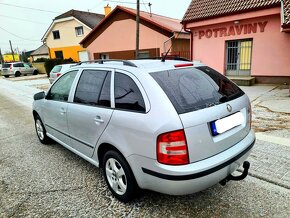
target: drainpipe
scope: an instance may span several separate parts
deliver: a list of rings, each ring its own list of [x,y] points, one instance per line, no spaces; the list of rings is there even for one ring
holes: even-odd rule
[[[285,21],[284,12],[284,4],[283,0],[281,0],[281,27],[283,25]]]
[[[163,46],[164,52],[162,52],[166,54],[167,52],[166,47],[166,43],[171,40],[173,40],[171,39],[175,36],[174,32],[173,35],[167,40],[163,43]],[[169,51],[171,48],[170,46]]]
[[[187,29],[186,26],[186,22],[185,24],[184,22],[183,27],[185,31],[186,32],[190,34],[190,60],[193,61],[193,34],[190,29]]]

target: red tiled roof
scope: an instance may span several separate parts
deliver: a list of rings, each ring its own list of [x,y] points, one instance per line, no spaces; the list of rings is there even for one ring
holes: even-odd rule
[[[225,16],[225,15],[241,13],[247,11],[257,10],[260,9],[273,7],[280,6],[280,0],[192,0],[192,1],[187,10],[183,18],[182,22],[184,23],[191,22],[199,20],[203,20],[216,17]],[[289,0],[282,0],[287,3],[289,8]],[[289,17],[289,9],[288,11],[288,19]]]
[[[140,11],[140,20],[143,20],[148,22],[166,31],[174,33],[175,32],[179,32],[181,31],[183,27],[180,20],[163,16],[155,14],[151,14],[143,11]],[[136,16],[136,11],[135,9],[119,6],[117,6],[113,11],[100,22],[100,24],[95,27],[80,43],[82,45],[93,36],[98,29],[114,15],[118,11],[122,11],[131,15]]]
[[[176,19],[163,16],[151,13],[151,17],[149,12],[140,11],[140,19],[143,19],[148,21],[156,25],[156,24],[159,26],[164,27],[172,32],[178,32],[182,30],[181,20]],[[136,16],[136,12],[137,13],[135,9],[125,7],[117,6],[124,10],[129,11]]]
[[[284,25],[290,25],[290,0],[283,0],[283,4],[284,10],[283,9],[284,13]]]

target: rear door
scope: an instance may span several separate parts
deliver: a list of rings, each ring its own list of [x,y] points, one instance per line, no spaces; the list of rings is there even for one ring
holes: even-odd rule
[[[75,92],[73,102],[68,107],[68,120],[69,132],[71,136],[72,144],[74,148],[86,156],[91,157],[92,155],[98,140],[108,124],[113,112],[111,108],[111,97],[110,99],[111,91],[111,71],[104,69],[105,70],[99,69],[100,70],[92,69],[84,69],[78,82]]]
[[[249,122],[249,101],[244,92],[228,79],[212,69],[204,66],[197,68],[182,68],[178,69],[153,73],[151,74],[164,91],[174,106],[182,122],[186,136],[189,152],[190,162],[198,161],[209,157],[219,153],[229,148],[237,143],[247,135],[250,129]],[[218,132],[215,130],[218,126]],[[226,125],[228,127],[223,129]]]

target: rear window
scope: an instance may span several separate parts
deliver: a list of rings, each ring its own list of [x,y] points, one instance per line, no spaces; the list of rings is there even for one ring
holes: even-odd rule
[[[208,67],[202,66],[204,67],[192,68],[187,68],[164,71],[156,72],[150,74],[160,86],[166,94],[172,103],[176,110],[178,114],[190,112],[202,109],[223,103],[234,99],[244,95],[244,92],[237,86],[227,78],[216,71]]]
[[[62,67],[63,66],[54,66],[51,72],[53,73],[57,73],[61,71]]]
[[[10,65],[12,64],[4,64],[3,63],[2,68],[10,68]]]

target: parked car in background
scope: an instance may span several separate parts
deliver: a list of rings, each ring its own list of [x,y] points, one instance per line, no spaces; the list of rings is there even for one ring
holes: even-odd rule
[[[49,79],[50,83],[52,83],[61,75],[73,66],[76,64],[62,64],[60,65],[55,65],[51,71],[50,71],[49,75]]]
[[[2,66],[2,75],[7,78],[8,77],[13,75],[16,77],[18,77],[22,75],[27,75],[29,74],[36,75],[38,74],[38,70],[31,65],[27,63],[19,62],[14,62],[10,63],[4,63]]]
[[[80,63],[71,68],[54,82],[48,91],[34,94],[33,113],[37,135],[41,143],[46,144],[52,139],[96,166],[103,169],[104,178],[110,190],[115,197],[126,203],[137,195],[139,188],[146,189],[172,195],[184,195],[200,191],[220,182],[223,185],[230,180],[242,180],[247,176],[250,165],[246,160],[255,142],[255,136],[251,128],[251,108],[249,98],[238,86],[221,74],[209,67],[198,62],[147,60],[118,61],[114,60],[100,60],[95,63]],[[238,176],[230,175],[242,164],[244,171]]]

